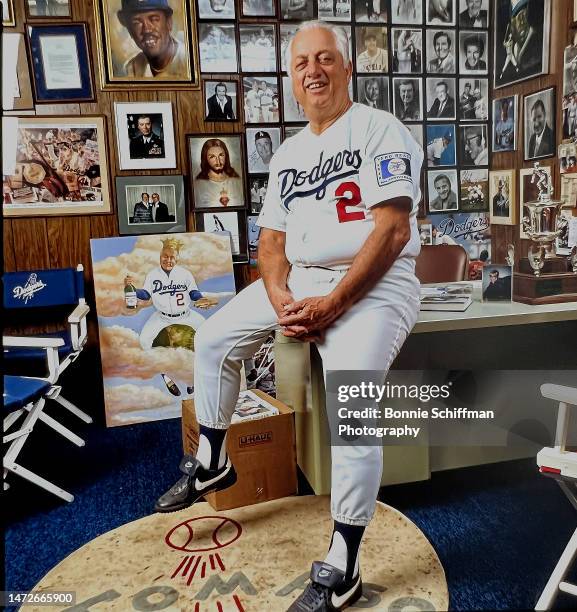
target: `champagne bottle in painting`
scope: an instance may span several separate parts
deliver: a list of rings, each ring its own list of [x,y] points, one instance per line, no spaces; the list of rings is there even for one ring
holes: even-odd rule
[[[126,306],[129,309],[136,309],[138,300],[137,301],[136,289],[132,283],[125,285],[124,290]]]

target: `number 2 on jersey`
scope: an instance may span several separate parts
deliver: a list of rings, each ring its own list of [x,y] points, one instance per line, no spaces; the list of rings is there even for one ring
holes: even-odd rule
[[[176,294],[176,303],[178,306],[182,306],[185,305],[184,295],[183,293],[180,293]]]
[[[349,211],[347,207],[353,207],[358,206],[361,201],[361,194],[359,186],[356,183],[349,181],[340,184],[335,192],[335,197],[341,198],[336,205],[337,215],[340,223],[366,219],[365,218],[365,212],[362,210]],[[348,193],[348,197],[344,196]]]

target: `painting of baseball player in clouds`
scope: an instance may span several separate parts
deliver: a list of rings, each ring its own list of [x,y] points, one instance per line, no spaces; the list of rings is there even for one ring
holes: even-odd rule
[[[194,396],[194,335],[206,318],[224,305],[236,293],[229,236],[200,233],[136,236],[91,240],[107,424],[111,426],[178,417],[181,413],[181,401]]]

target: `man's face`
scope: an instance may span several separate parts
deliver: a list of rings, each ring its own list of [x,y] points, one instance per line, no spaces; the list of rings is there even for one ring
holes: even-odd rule
[[[465,149],[469,154],[474,161],[482,151],[482,147],[479,143],[480,138],[476,135],[470,136],[466,139],[465,145]]]
[[[545,126],[546,118],[545,114],[540,106],[532,110],[531,119],[533,127],[534,134],[541,134]]]
[[[377,102],[379,95],[379,86],[378,81],[374,80],[369,80],[366,85],[365,92],[366,90],[366,99],[371,102]]]
[[[220,173],[223,171],[226,160],[226,154],[223,148],[219,146],[213,146],[208,149],[207,154],[207,158],[208,164],[211,170],[216,173]]]
[[[477,17],[481,9],[482,1],[483,0],[467,0],[467,5],[469,14],[473,17]]]
[[[435,48],[435,52],[438,58],[442,60],[446,58],[448,54],[450,49],[449,40],[448,36],[443,35],[438,37],[436,41],[434,46]]]
[[[226,87],[222,86],[217,86],[216,89],[216,93],[218,97],[222,99],[223,98],[226,96]]]
[[[137,127],[139,131],[142,135],[147,137],[150,136],[152,129],[151,119],[148,117],[143,117],[138,119]]]
[[[144,193],[143,195],[142,193],[142,202],[146,204],[149,202],[149,198],[148,194]]]
[[[167,15],[163,10],[152,10],[150,11],[136,12],[130,15],[126,20],[126,26],[131,36],[136,44],[143,52],[147,58],[155,58],[164,55],[169,47],[171,38],[170,33],[172,29],[172,17]]]
[[[496,273],[491,272],[489,275],[489,278],[490,284],[494,284],[497,280],[499,275]]]
[[[439,198],[444,201],[448,199],[451,189],[451,185],[449,181],[445,178],[441,178],[435,182],[435,187],[437,191]]]
[[[175,249],[169,248],[163,248],[160,255],[160,264],[162,269],[168,272],[172,270],[178,261],[178,253]]]
[[[527,16],[528,8],[523,8],[520,12],[511,19],[511,33],[513,38],[516,43],[521,43],[525,40],[528,35],[529,31],[529,24]]]
[[[437,99],[441,102],[444,102],[447,98],[447,89],[445,85],[438,85],[436,88],[436,95]]]
[[[272,156],[272,141],[268,138],[259,138],[255,144],[256,149],[259,155],[263,161],[268,162]]]
[[[478,62],[480,58],[480,50],[477,45],[469,44],[466,49],[466,53],[467,61],[470,66],[475,66]]]
[[[153,194],[152,197],[152,201],[154,204],[158,203],[159,199],[159,195],[157,194]]]
[[[322,28],[311,28],[297,33],[292,41],[290,69],[293,93],[307,116],[312,112],[317,112],[326,110],[330,112],[332,108],[343,106],[349,100],[348,83],[351,77],[352,68],[350,63],[345,66],[341,55],[337,48],[335,39],[332,33]]]
[[[365,49],[371,54],[375,53],[377,49],[377,44],[376,37],[372,36],[369,36],[365,38]]]
[[[414,96],[414,89],[412,83],[407,84],[401,84],[399,90],[400,98],[404,105],[407,105],[413,102]]]
[[[225,6],[226,6],[227,0],[210,0],[210,4],[212,11],[216,12],[220,12],[224,10]]]

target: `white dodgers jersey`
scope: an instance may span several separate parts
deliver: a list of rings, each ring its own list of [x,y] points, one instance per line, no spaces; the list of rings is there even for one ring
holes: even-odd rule
[[[195,280],[191,272],[184,268],[177,265],[168,273],[159,267],[147,274],[143,287],[151,296],[153,306],[162,313],[174,315],[182,314],[189,311],[192,301],[188,292],[198,289]]]
[[[318,266],[342,269],[347,269],[375,226],[370,207],[398,197],[409,197],[413,203],[410,215],[411,238],[399,256],[414,258],[420,253],[420,242],[416,217],[420,198],[420,176],[424,153],[406,127],[390,113],[355,103],[346,113],[320,135],[314,135],[308,126],[282,144],[271,160],[269,184],[264,204],[257,225],[286,233],[286,256],[291,265]]]

